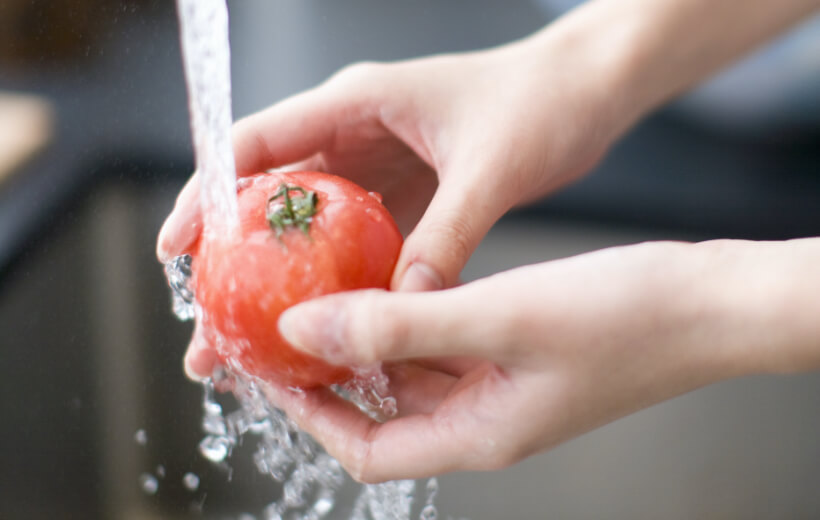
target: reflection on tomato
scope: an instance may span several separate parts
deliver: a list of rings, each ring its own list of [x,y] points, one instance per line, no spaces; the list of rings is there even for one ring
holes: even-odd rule
[[[388,288],[403,239],[394,221],[375,193],[370,193],[347,180],[319,172],[277,172],[256,175],[243,180],[238,194],[240,230],[237,236],[229,239],[204,235],[195,251],[193,264],[195,293],[201,310],[200,320],[206,335],[225,364],[236,364],[252,375],[289,385],[307,387],[343,382],[352,375],[349,368],[332,366],[321,360],[294,350],[279,334],[276,321],[284,310],[300,302],[329,293],[366,288]]]

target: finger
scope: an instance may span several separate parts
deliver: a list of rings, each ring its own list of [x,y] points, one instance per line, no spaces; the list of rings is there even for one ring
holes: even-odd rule
[[[424,291],[441,289],[458,285],[460,273],[472,253],[492,226],[509,207],[506,200],[487,186],[469,186],[446,180],[441,183],[423,216],[405,242],[391,282],[392,289],[402,291]]]
[[[326,167],[325,162],[321,154],[317,154],[309,158],[280,167],[276,170],[285,171],[313,171],[326,172]]]
[[[191,342],[185,355],[184,362],[185,373],[192,381],[200,381],[211,376],[218,361],[216,350],[207,339],[203,333],[201,328],[198,324],[195,329]]]
[[[461,377],[473,369],[484,360],[468,357],[449,357],[437,358],[417,358],[413,360],[414,364],[423,368],[443,373],[457,378]]]
[[[516,322],[515,310],[492,304],[479,282],[453,289],[428,293],[401,293],[376,290],[368,290],[339,293],[311,300],[290,308],[281,315],[278,323],[281,334],[296,348],[339,365],[367,365],[380,361],[411,359],[422,357],[451,357],[467,356],[504,362],[506,356],[504,346],[508,341],[510,334],[505,328],[514,327]]]
[[[233,126],[233,141],[237,172],[240,176],[252,174],[304,160],[326,149],[332,144],[337,129],[337,118],[342,110],[350,110],[347,101],[338,97],[327,95],[325,89],[317,88],[296,95],[239,121]]]
[[[323,89],[314,89],[296,95],[270,107],[236,122],[232,130],[237,176],[245,176],[254,174],[273,168],[303,162],[303,166],[317,166],[321,164],[320,152],[332,143],[336,130],[335,118],[342,109],[351,109],[346,100],[328,96]],[[157,256],[163,262],[186,252],[197,239],[202,229],[202,224],[199,191],[199,176],[194,174],[181,192],[174,209],[162,227],[157,248]]]
[[[401,478],[406,479],[422,478],[458,470],[463,464],[465,445],[462,435],[454,435],[453,431],[442,427],[442,423],[433,419],[434,415],[416,415],[392,420],[386,423],[378,423],[363,414],[352,404],[344,400],[326,388],[307,390],[298,393],[271,384],[266,390],[268,397],[288,415],[293,421],[317,440],[357,481],[373,483]]]
[[[197,240],[201,233],[203,225],[200,213],[200,183],[198,174],[194,173],[180,192],[177,198],[174,208],[162,226],[158,237],[156,254],[159,260],[164,263],[180,255],[188,253]]]

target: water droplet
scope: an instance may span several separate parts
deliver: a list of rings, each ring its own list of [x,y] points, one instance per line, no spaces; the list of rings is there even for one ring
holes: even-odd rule
[[[426,496],[425,505],[420,514],[420,520],[437,520],[438,516],[438,512],[434,504],[434,502],[439,490],[439,485],[436,477],[431,477],[427,482],[425,488]]]
[[[436,507],[431,504],[427,504],[422,510],[420,514],[420,520],[437,520],[438,514]]]
[[[149,474],[142,474],[139,478],[139,482],[143,492],[149,495],[154,495],[157,491],[159,486],[156,478]]]
[[[380,402],[379,408],[385,417],[390,418],[395,417],[398,411],[397,406],[397,400],[393,397],[386,397]]]
[[[166,471],[164,466],[160,464],[161,465],[158,465],[155,471],[158,477],[161,478],[165,478],[166,474]]]
[[[230,452],[232,445],[229,439],[223,437],[213,436],[207,436],[200,442],[199,449],[203,456],[212,462],[218,463],[224,461]]]
[[[265,508],[263,513],[265,520],[282,520],[282,513],[278,503],[272,503]]]
[[[222,408],[220,404],[213,401],[203,403],[203,407],[206,414],[210,416],[221,416],[222,412]]]
[[[146,432],[144,429],[140,429],[135,432],[134,436],[134,440],[138,445],[145,446],[148,441],[148,437]]]
[[[438,481],[436,477],[432,477],[427,481],[426,486],[426,500],[428,504],[432,504],[435,499],[439,489]]]
[[[190,491],[195,491],[198,489],[200,482],[200,478],[196,474],[189,472],[184,475],[183,479],[183,483],[186,488]]]
[[[334,508],[335,502],[332,496],[325,496],[319,498],[315,503],[313,507],[313,511],[320,517],[321,517],[327,514]]]
[[[239,177],[236,182],[238,190],[242,190],[252,186],[255,177]]]
[[[227,435],[227,425],[224,419],[218,415],[207,413],[203,418],[202,426],[204,431],[214,436],[223,436]]]
[[[377,366],[366,369],[361,369],[356,378],[335,390],[341,395],[354,403],[365,413],[375,420],[383,422],[396,415],[398,410],[395,398],[389,395],[389,390],[387,378]]]

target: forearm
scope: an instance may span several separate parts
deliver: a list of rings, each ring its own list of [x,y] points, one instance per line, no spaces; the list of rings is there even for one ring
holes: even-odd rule
[[[522,43],[537,55],[540,49],[552,48],[557,44],[575,52],[588,62],[589,76],[578,81],[597,84],[601,98],[602,122],[611,121],[613,134],[619,134],[643,115],[668,99],[687,89],[804,18],[820,8],[820,0],[637,0],[594,0],[582,6]],[[541,61],[540,66],[549,67],[550,63]]]

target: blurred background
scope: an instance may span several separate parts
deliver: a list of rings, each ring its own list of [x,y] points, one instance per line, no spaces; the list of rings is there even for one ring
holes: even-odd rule
[[[166,0],[4,0],[0,5],[0,398],[0,519],[76,518],[225,518],[259,510],[278,497],[279,489],[238,459],[233,477],[209,467],[198,453],[201,389],[184,378],[180,362],[192,327],[174,320],[161,268],[154,259],[154,237],[193,165],[174,4]],[[504,218],[482,244],[463,274],[469,280],[512,267],[620,244],[657,239],[698,240],[719,237],[777,239],[820,235],[820,25],[815,18],[785,38],[644,121],[625,137],[593,174],[546,201]],[[479,519],[584,518],[820,518],[820,374],[796,377],[760,377],[722,383],[635,414],[502,472],[444,476],[438,501],[443,516]],[[543,26],[574,2],[472,0],[387,2],[383,0],[239,0],[230,2],[236,118],[321,81],[343,65],[360,60],[386,60],[487,47],[522,37]],[[202,478],[199,488],[191,492],[181,480],[188,471]],[[156,478],[157,492],[146,493],[141,476]]]

